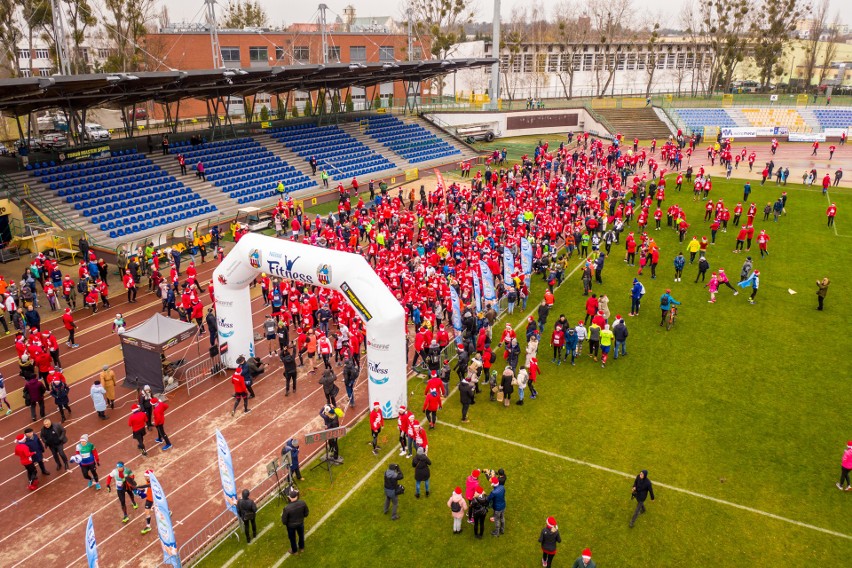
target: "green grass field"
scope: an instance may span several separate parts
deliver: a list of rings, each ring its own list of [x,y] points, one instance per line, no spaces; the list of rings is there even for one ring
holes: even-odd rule
[[[440,414],[438,428],[430,433],[432,497],[414,500],[413,468],[404,464],[406,494],[401,497],[399,522],[382,515],[382,475],[388,463],[397,460],[395,423],[385,426],[387,441],[378,458],[369,453],[369,428],[362,422],[340,442],[346,465],[336,469],[333,487],[322,469],[308,474],[300,486],[312,512],[305,528],[310,531],[333,507],[339,507],[308,537],[306,554],[289,562],[354,566],[370,563],[469,565],[534,566],[540,557],[536,538],[548,514],[558,518],[563,541],[555,565],[568,566],[589,545],[599,566],[791,566],[796,565],[847,566],[852,552],[851,495],[835,489],[844,442],[852,437],[848,415],[850,366],[843,347],[852,311],[848,288],[852,255],[852,193],[845,189],[829,195],[838,205],[837,234],[825,224],[826,197],[819,191],[789,184],[787,214],[777,223],[756,220],[757,229],[766,228],[771,237],[769,258],[761,259],[755,243],[751,252],[762,278],[756,305],[722,288],[714,305],[704,287],[693,283],[697,269],[688,263],[682,283],[673,282],[672,259],[682,248],[672,230],[649,231],[663,249],[657,279],[641,276],[647,291],[639,318],[628,318],[628,356],[602,367],[584,354],[575,365],[552,365],[546,340],[538,350],[543,372],[538,387],[540,398],[504,409],[480,394],[468,424],[461,428],[457,394],[451,397]],[[506,535],[477,542],[467,523],[461,536],[452,535],[447,498],[475,467],[504,468],[508,474]],[[259,530],[270,524],[274,527],[243,553],[231,566],[272,566],[290,548],[280,520],[281,506],[274,502],[259,514]],[[636,270],[623,263],[623,245],[615,245],[595,292],[608,294],[612,314],[629,312],[628,290]],[[558,290],[546,337],[561,312],[575,323],[585,313],[582,287],[576,272]],[[627,527],[634,503],[629,500],[631,476],[648,468],[658,496],[632,530]],[[720,233],[708,256],[713,271],[723,266],[735,281],[746,254],[732,254],[736,230]],[[667,287],[682,304],[678,324],[669,332],[659,327],[658,299]],[[708,234],[701,202],[669,190],[667,200],[684,206],[696,235]],[[715,180],[712,196],[731,205],[741,198],[741,180]],[[201,563],[220,567],[244,546],[229,538]],[[832,280],[824,312],[816,311],[815,280],[827,276]],[[751,196],[759,203],[774,200],[781,192],[774,184],[755,188]],[[421,408],[422,383],[414,379],[409,407]],[[532,298],[541,298],[543,283],[535,277]],[[510,322],[518,324],[525,315],[516,311]],[[343,496],[363,479],[363,483],[344,501]]]

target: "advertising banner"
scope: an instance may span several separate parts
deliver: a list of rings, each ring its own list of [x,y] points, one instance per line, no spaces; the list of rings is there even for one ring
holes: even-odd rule
[[[239,514],[236,507],[237,501],[237,496],[231,452],[227,443],[220,431],[216,428],[215,432],[219,470],[226,507],[234,513],[239,519]]]

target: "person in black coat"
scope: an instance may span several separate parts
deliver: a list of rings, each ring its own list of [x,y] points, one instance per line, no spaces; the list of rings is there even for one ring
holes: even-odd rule
[[[256,521],[257,506],[255,502],[249,498],[251,492],[247,489],[242,489],[242,498],[237,501],[236,507],[240,518],[243,522],[246,539],[247,544],[251,542],[252,537],[257,538]],[[250,528],[251,526],[252,535],[250,535]]]
[[[56,463],[56,468],[58,472],[64,466],[65,471],[69,469],[69,462],[63,448],[65,443],[67,443],[67,436],[64,427],[60,424],[53,424],[50,419],[45,419],[40,434],[40,436],[44,444],[51,452]]]
[[[384,475],[384,492],[385,496],[384,509],[384,514],[387,514],[391,504],[393,504],[391,520],[398,520],[398,507],[399,495],[398,490],[399,482],[404,476],[398,464],[391,463]]]
[[[215,346],[216,342],[218,338],[218,325],[216,316],[213,307],[208,308],[208,312],[205,318],[205,322],[209,333],[209,339],[211,347]]]
[[[648,477],[648,470],[643,470],[637,475],[632,488],[632,498],[636,498],[637,505],[629,525],[632,528],[639,514],[646,512],[644,505],[645,501],[649,495],[652,501],[655,499],[652,484]]]
[[[25,438],[25,443],[30,451],[35,453],[31,456],[32,462],[40,468],[43,475],[50,475],[44,464],[43,451],[44,453],[45,448],[41,441],[34,433],[33,428],[27,428],[24,430]]]
[[[467,416],[470,405],[474,403],[474,387],[468,378],[464,378],[459,385],[460,401],[462,408],[462,417],[461,421],[464,423],[469,422]]]
[[[320,413],[320,415],[323,419],[326,430],[340,427],[339,417],[334,406],[328,404],[323,407]],[[331,455],[330,456],[330,461],[339,465],[343,463],[343,459],[339,457],[339,450],[338,441],[335,437],[327,441]]]
[[[299,492],[293,488],[288,496],[289,502],[285,507],[282,513],[282,523],[286,526],[291,546],[290,554],[294,555],[303,552],[305,547],[304,534],[304,520],[309,514],[309,510],[307,504],[303,501],[299,499]]]
[[[432,463],[428,456],[426,454],[424,448],[420,447],[412,461],[412,466],[415,471],[415,480],[416,484],[415,489],[415,498],[420,498],[420,490],[421,482],[425,482],[425,493],[428,498],[430,494],[430,467]]]
[[[289,396],[291,381],[294,394],[296,393],[297,367],[296,360],[289,345],[285,345],[280,352],[279,357],[283,365],[283,372],[285,380],[285,396]]]

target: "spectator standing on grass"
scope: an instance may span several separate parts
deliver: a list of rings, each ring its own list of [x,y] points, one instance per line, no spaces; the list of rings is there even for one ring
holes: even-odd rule
[[[655,499],[652,483],[648,477],[648,470],[642,470],[636,477],[632,489],[632,498],[637,501],[637,505],[629,525],[632,529],[639,514],[644,514],[646,511],[644,503],[649,495],[652,501]]]
[[[671,290],[667,288],[665,292],[660,298],[661,319],[660,326],[664,326],[665,319],[672,307],[674,306],[682,304],[671,296]]]
[[[304,526],[304,521],[309,515],[309,510],[306,502],[300,499],[300,495],[297,489],[291,489],[288,498],[289,502],[285,507],[282,513],[282,523],[286,527],[291,547],[290,551],[291,555],[301,554],[304,550],[305,545]]]
[[[841,461],[841,474],[840,481],[835,485],[841,490],[852,491],[852,483],[850,483],[850,471],[852,471],[852,440],[847,442],[847,447],[843,454]],[[844,488],[844,483],[846,487]]]
[[[374,455],[377,455],[379,450],[378,441],[378,437],[384,425],[384,419],[380,404],[378,401],[373,403],[373,408],[370,413],[369,418],[371,433],[371,439],[372,451]]]
[[[420,493],[421,481],[425,486],[425,493],[426,497],[430,497],[430,467],[432,463],[429,457],[427,456],[423,447],[418,447],[417,452],[412,461],[412,466],[415,471],[415,498],[420,499]]]
[[[576,559],[571,568],[596,568],[596,563],[592,559],[592,554],[590,548],[585,548],[582,552],[580,557]]]
[[[704,282],[706,277],[706,273],[710,266],[709,262],[703,254],[702,254],[699,260],[698,267],[698,273],[696,276],[695,283],[697,283],[699,278],[701,278],[701,281]]]
[[[630,293],[631,299],[631,311],[629,312],[629,316],[638,316],[640,311],[641,299],[644,294],[644,287],[638,279],[634,278]]]
[[[470,405],[474,403],[474,387],[472,383],[472,377],[468,375],[459,383],[460,402],[462,409],[461,423],[470,423],[468,415]]]
[[[385,496],[384,509],[384,514],[387,514],[391,503],[393,506],[391,520],[398,520],[398,513],[399,489],[399,482],[404,476],[399,466],[392,463],[389,466],[384,475],[384,492]]]
[[[256,503],[250,497],[250,490],[244,488],[241,493],[241,499],[238,500],[236,506],[239,516],[243,523],[247,544],[251,543],[252,537],[256,539],[257,537],[256,519],[257,509]]]
[[[557,545],[561,542],[561,538],[555,518],[551,516],[546,519],[546,525],[542,530],[538,539],[541,546],[542,554],[542,566],[547,568],[551,567],[554,558],[557,552]]]
[[[474,489],[474,493],[470,506],[471,516],[473,520],[474,528],[474,536],[479,539],[483,538],[484,530],[484,525],[488,512],[489,504],[489,500],[481,486],[476,485]]]
[[[830,281],[830,280],[826,277],[821,280],[815,281],[818,288],[817,292],[818,304],[817,310],[822,311],[823,309],[824,300],[826,296]]]
[[[493,508],[494,514],[493,516],[495,525],[495,529],[491,532],[492,536],[499,536],[504,534],[505,526],[505,520],[504,516],[506,507],[505,487],[496,476],[491,478],[490,482],[493,490],[488,495],[488,505]]]
[[[453,534],[461,534],[462,530],[462,521],[468,508],[467,503],[462,495],[462,488],[457,486],[451,495],[447,503],[448,508],[450,509],[453,520]]]

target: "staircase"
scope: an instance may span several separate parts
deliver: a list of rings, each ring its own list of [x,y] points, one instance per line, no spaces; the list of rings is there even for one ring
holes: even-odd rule
[[[809,126],[812,132],[820,132],[824,129],[821,124],[813,112],[813,109],[809,108],[800,108],[798,110],[799,114],[807,125]]]
[[[635,138],[643,140],[653,139],[664,140],[673,134],[667,125],[662,122],[651,107],[635,109],[596,109],[597,113],[601,115],[612,127],[616,131],[612,134],[620,133],[629,141]]]

